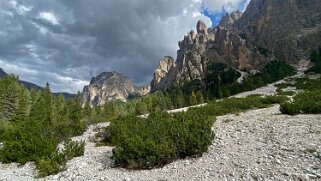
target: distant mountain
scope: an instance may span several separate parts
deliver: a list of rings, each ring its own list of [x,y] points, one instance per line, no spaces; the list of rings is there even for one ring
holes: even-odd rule
[[[7,73],[2,70],[4,69],[0,68],[0,77],[3,77],[7,75]]]
[[[28,81],[19,80],[20,83],[28,89],[44,90],[44,88],[33,83],[27,82]],[[58,96],[62,94],[66,99],[70,99],[76,96],[76,94],[72,94],[63,92],[61,93],[52,93],[56,96]],[[1,67],[0,69],[0,78],[8,75]]]
[[[33,83],[32,83],[25,81],[20,80],[20,83],[26,87],[28,89],[44,90],[43,89],[43,87],[41,87]]]
[[[104,105],[108,101],[113,100],[117,100],[125,102],[129,99],[136,96],[141,96],[145,95],[149,93],[149,87],[136,87],[133,83],[128,77],[124,75],[114,71],[115,72],[104,72],[95,77],[92,78],[89,85],[84,87],[82,95],[83,95],[83,102],[88,102],[89,101],[92,106],[100,106]]]

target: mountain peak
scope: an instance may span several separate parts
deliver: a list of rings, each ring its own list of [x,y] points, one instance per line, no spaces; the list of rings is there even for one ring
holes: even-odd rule
[[[197,28],[197,33],[200,34],[207,35],[207,27],[205,23],[201,20],[200,19],[197,23],[196,30]]]
[[[129,79],[128,77],[118,72],[114,71],[110,72],[103,72],[96,76],[91,78],[90,84],[92,84],[96,82],[107,80],[113,77],[114,78]]]
[[[8,74],[5,72],[4,71],[0,66],[0,77],[6,76]]]
[[[102,106],[107,102],[113,100],[118,100],[126,102],[129,97],[146,95],[149,91],[149,87],[136,87],[130,78],[116,71],[110,72],[103,72],[96,76],[92,78],[89,85],[84,87],[83,94],[83,102],[89,102],[93,106]]]

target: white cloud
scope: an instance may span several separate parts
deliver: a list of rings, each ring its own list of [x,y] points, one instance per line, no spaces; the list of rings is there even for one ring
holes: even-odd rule
[[[203,0],[205,7],[213,11],[221,11],[223,7],[228,13],[229,12],[239,9],[242,4],[248,4],[250,0]]]
[[[18,7],[17,5],[17,9],[16,7],[18,13],[22,15],[27,15],[25,14],[33,9],[34,8],[30,6],[26,6],[20,5]]]
[[[39,18],[51,23],[51,24],[55,25],[59,25],[60,24],[58,19],[55,15],[54,13],[50,12],[40,12],[39,14]]]

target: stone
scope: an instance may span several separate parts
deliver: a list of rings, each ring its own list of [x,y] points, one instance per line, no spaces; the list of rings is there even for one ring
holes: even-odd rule
[[[113,71],[115,72],[106,72],[102,73],[97,76],[92,78],[89,85],[84,87],[82,94],[82,98],[84,103],[89,102],[93,106],[103,106],[107,102],[113,100],[118,100],[126,102],[129,96],[141,96],[145,95],[149,93],[149,86],[143,87],[136,87],[133,83],[131,79],[124,75],[120,73]]]
[[[274,54],[277,59],[290,63],[295,63],[301,60],[308,59],[311,48],[315,49],[320,46],[321,36],[321,4],[319,0],[311,0],[307,1],[295,0],[288,1],[266,0],[252,0],[243,14],[233,25],[234,27],[245,39],[259,47],[263,48]]]
[[[252,0],[244,13],[239,11],[233,12],[224,16],[218,26],[211,28],[207,28],[204,22],[198,20],[196,28],[197,32],[190,31],[179,44],[179,49],[177,52],[177,58],[174,66],[160,77],[155,75],[151,85],[152,92],[159,91],[167,91],[177,86],[182,86],[186,81],[201,80],[202,86],[206,86],[206,73],[208,61],[215,61],[223,63],[245,74],[254,74],[259,72],[269,61],[278,60],[291,64],[295,64],[302,60],[308,59],[311,48],[318,48],[321,37],[321,3],[317,0],[306,1],[298,0],[287,1],[265,0]],[[161,82],[161,84],[155,84],[155,82]]]

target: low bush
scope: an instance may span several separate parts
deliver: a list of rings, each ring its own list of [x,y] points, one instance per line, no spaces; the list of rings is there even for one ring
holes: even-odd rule
[[[66,156],[64,153],[60,153],[57,149],[56,151],[52,153],[49,157],[43,157],[37,160],[36,163],[38,174],[40,177],[44,177],[50,175],[59,173],[59,172],[64,170],[66,166],[67,158],[66,160]]]
[[[310,58],[311,62],[315,63],[314,64],[311,68],[306,71],[305,73],[311,73],[309,72],[317,73],[321,73],[321,48],[319,48],[319,51],[315,50],[312,50],[311,55],[310,53]]]
[[[116,147],[113,151],[115,163],[126,168],[137,169],[142,168],[147,169],[164,165],[175,159],[200,154],[206,151],[213,137],[211,126],[213,124],[213,120],[208,120],[206,116],[197,111],[193,112],[181,113],[173,117],[170,115],[161,112],[153,113],[146,119],[138,118],[135,116],[130,116],[121,118],[113,122],[111,126],[112,136],[113,134],[112,141]]]
[[[43,157],[36,160],[36,164],[39,176],[44,177],[49,175],[56,174],[65,169],[67,161],[75,157],[78,157],[84,155],[85,142],[79,142],[71,141],[71,139],[68,139],[64,141],[64,150],[60,152],[57,148],[49,157],[43,156]]]
[[[69,160],[75,157],[83,156],[84,155],[85,147],[85,143],[84,141],[78,142],[73,141],[70,139],[68,139],[64,141],[64,154],[66,155],[66,159]]]
[[[281,112],[285,114],[294,115],[303,113],[304,114],[320,114],[321,112],[321,90],[318,90],[314,91],[308,91],[300,93],[294,97],[294,98],[293,102],[290,103],[288,102],[281,104],[280,109]]]
[[[162,112],[151,113],[147,119],[139,118],[135,115],[123,117],[113,121],[108,129],[110,133],[109,143],[115,146],[113,153],[116,165],[132,169],[147,169],[162,166],[176,159],[181,158],[200,155],[208,150],[208,148],[212,141],[214,134],[211,129],[216,116],[232,113],[236,113],[250,109],[267,107],[272,104],[285,102],[287,98],[283,96],[269,96],[265,98],[258,96],[252,96],[245,98],[241,98],[225,99],[219,102],[213,102],[202,108],[193,108],[184,113],[178,113],[174,115],[170,115]]]
[[[321,79],[317,79],[313,80],[308,78],[309,77],[305,77],[303,78],[299,78],[295,80],[294,88],[295,86],[298,89],[308,91],[312,91],[321,90]]]

